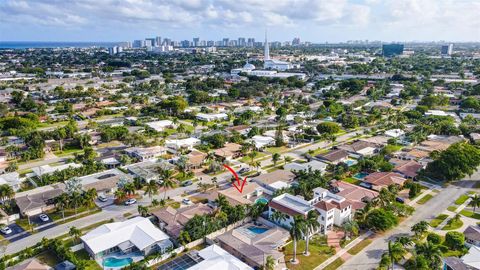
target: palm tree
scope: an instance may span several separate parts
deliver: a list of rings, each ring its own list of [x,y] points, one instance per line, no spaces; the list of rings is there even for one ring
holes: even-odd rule
[[[149,180],[151,181],[147,183],[145,192],[150,198],[151,200],[153,196],[154,195],[158,194],[158,187],[155,181],[153,180]]]
[[[73,192],[70,197],[70,199],[74,207],[75,211],[75,215],[77,214],[77,210],[78,204],[80,204],[83,199],[84,198],[80,195],[81,194],[77,192]]]
[[[290,234],[293,240],[293,257],[291,261],[293,263],[298,263],[296,256],[297,254],[297,240],[302,237],[302,236],[304,229],[304,223],[305,221],[303,216],[299,215],[295,216],[294,217],[293,222],[291,222]]]
[[[84,200],[87,205],[88,208],[90,209],[96,206],[95,201],[95,200],[98,196],[97,192],[95,188],[91,188],[86,192],[84,194]]]
[[[135,185],[132,183],[128,183],[126,184],[125,184],[123,188],[124,192],[128,195],[134,195],[135,193]]]
[[[254,204],[250,206],[249,210],[249,214],[252,219],[255,220],[261,215],[265,207],[265,205],[260,203],[254,203]]]
[[[281,157],[279,153],[274,153],[272,156],[272,161],[274,164],[275,167],[278,161],[279,161]]]
[[[473,207],[473,210],[475,213],[476,209],[476,208],[480,206],[480,196],[479,198],[478,194],[475,194],[471,199],[470,205],[474,206]]]
[[[278,223],[278,224],[282,224],[282,222],[287,220],[288,218],[288,216],[284,213],[279,211],[275,211],[271,216],[272,220]]]
[[[171,170],[165,169],[163,171],[163,169],[159,171],[160,175],[160,179],[161,177],[162,181],[160,185],[163,189],[164,187],[164,195],[163,200],[165,200],[167,190],[174,187],[175,185],[175,183],[173,179],[173,173]]]
[[[359,227],[357,222],[354,220],[348,219],[350,220],[345,221],[342,226],[344,230],[345,238],[345,239],[349,240],[352,233],[354,235],[358,234]]]
[[[216,200],[215,198],[215,203],[216,203],[218,207],[223,208],[225,208],[229,206],[229,203],[226,197],[222,194],[218,194],[218,196]]]
[[[123,201],[126,197],[126,193],[122,190],[118,190],[114,192],[115,198],[118,199],[116,200],[120,202]]]
[[[258,152],[254,151],[253,151],[249,153],[248,156],[251,160],[252,163],[253,161],[256,157],[258,154]]]
[[[65,208],[69,207],[68,206],[69,201],[67,200],[69,199],[67,194],[65,193],[64,193],[55,198],[56,207],[62,211],[62,220],[66,219],[65,218]]]
[[[439,269],[437,268],[441,265],[442,259],[442,253],[439,247],[431,242],[427,241],[427,242],[419,244],[416,245],[416,250],[418,255],[423,255],[428,262],[431,269]]]
[[[412,226],[411,231],[414,232],[415,236],[418,237],[422,235],[428,230],[429,226],[428,222],[424,221],[420,221]]]
[[[270,255],[268,255],[266,259],[265,266],[264,270],[274,270],[276,263],[274,258]]]
[[[215,187],[218,188],[218,181],[217,177],[213,177],[212,180],[211,178],[212,184],[214,184]]]
[[[253,161],[250,165],[256,168],[257,172],[258,172],[258,171],[261,166],[261,162],[259,161]]]
[[[71,227],[70,227],[69,231],[69,235],[73,238],[75,242],[77,242],[81,235],[81,231],[75,227],[73,226]]]
[[[408,236],[400,236],[396,238],[395,241],[396,242],[400,243],[402,246],[406,248],[407,247],[413,244],[413,243],[412,239]]]
[[[148,214],[148,208],[146,206],[138,205],[137,209],[138,209],[139,214],[143,217],[147,216]]]
[[[284,156],[284,164],[290,163],[292,161],[292,157],[288,156]]]
[[[304,222],[304,232],[306,244],[305,245],[305,250],[304,255],[307,256],[309,255],[309,242],[312,235],[319,229],[320,225],[318,221],[318,216],[317,211],[312,211],[308,212],[307,217]]]
[[[399,243],[389,241],[388,245],[387,256],[389,257],[392,269],[393,270],[394,268],[394,264],[404,258],[406,251],[403,246]]]

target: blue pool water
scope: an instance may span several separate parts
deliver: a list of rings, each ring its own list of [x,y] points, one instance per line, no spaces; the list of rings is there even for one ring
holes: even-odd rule
[[[248,226],[248,230],[256,234],[261,234],[269,230],[267,229],[269,228],[264,228],[253,226],[249,227]]]
[[[105,258],[103,264],[107,267],[123,267],[132,263],[134,261],[130,258],[123,258],[107,257],[109,258]]]
[[[257,199],[256,202],[257,203],[268,204],[268,199],[262,197],[262,198]]]
[[[347,160],[346,160],[343,162],[349,166],[351,166],[357,163],[355,160],[349,159]]]
[[[353,177],[357,179],[364,179],[367,175],[368,177],[368,173],[361,172],[356,174],[353,176]]]

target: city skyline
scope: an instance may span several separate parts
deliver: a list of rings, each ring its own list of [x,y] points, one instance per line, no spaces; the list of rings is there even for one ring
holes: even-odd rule
[[[199,37],[203,40],[220,40],[224,38],[252,37],[259,41],[263,39],[264,29],[268,28],[270,41],[290,41],[295,37],[315,43],[332,42],[343,42],[351,40],[412,41],[480,41],[480,21],[476,15],[480,12],[480,3],[472,0],[456,1],[407,0],[403,1],[356,0],[314,1],[277,1],[273,3],[265,1],[248,1],[239,5],[232,1],[199,0],[174,2],[150,0],[142,1],[113,1],[72,0],[67,3],[41,0],[24,1],[7,0],[0,2],[0,41],[130,41],[147,37],[163,36],[180,41]]]

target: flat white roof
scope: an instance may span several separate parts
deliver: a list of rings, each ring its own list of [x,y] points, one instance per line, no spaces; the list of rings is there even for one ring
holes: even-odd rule
[[[158,121],[150,122],[146,123],[146,125],[153,129],[157,131],[163,131],[163,129],[169,126],[172,126],[173,124],[173,122],[169,120],[160,120]]]
[[[219,246],[214,244],[199,251],[199,256],[203,258],[204,260],[197,264],[187,269],[190,270],[219,270],[223,269],[228,270],[253,270],[253,268],[249,266],[223,249]]]
[[[81,237],[82,241],[96,254],[102,251],[115,247],[124,242],[129,241],[141,250],[158,242],[165,240],[169,240],[169,237],[163,232],[152,224],[147,218],[140,217],[136,217],[129,220],[122,222],[109,223],[100,226]]]

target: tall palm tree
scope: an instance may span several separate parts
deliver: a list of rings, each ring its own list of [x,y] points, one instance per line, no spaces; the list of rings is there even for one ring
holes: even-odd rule
[[[89,209],[95,207],[95,200],[98,196],[96,189],[92,188],[90,189],[84,193],[84,201]]]
[[[304,222],[304,233],[303,233],[305,237],[305,250],[304,255],[307,256],[310,254],[309,251],[309,243],[311,236],[312,236],[317,232],[320,227],[320,225],[318,221],[318,216],[317,211],[312,211],[308,212],[307,217]]]
[[[279,153],[274,153],[272,156],[272,161],[274,165],[275,167],[278,161],[279,161],[281,157]]]
[[[476,208],[480,206],[480,196],[479,198],[478,194],[475,194],[471,199],[470,205],[474,206],[473,207],[473,210],[475,213],[476,209]]]
[[[126,193],[122,190],[118,190],[114,192],[115,198],[118,199],[116,200],[120,202],[123,201],[126,197]]]
[[[64,221],[65,217],[65,209],[68,207],[69,201],[68,195],[65,193],[64,193],[57,197],[56,197],[55,201],[56,207],[62,211],[62,218]]]
[[[415,236],[418,237],[422,235],[428,230],[429,226],[428,222],[424,221],[420,221],[412,226],[411,231],[414,232]]]
[[[295,216],[294,217],[293,222],[290,223],[291,227],[289,231],[291,236],[293,240],[293,257],[291,261],[293,263],[297,263],[297,257],[296,259],[297,251],[297,243],[298,239],[302,237],[304,229],[304,224],[305,220],[303,216],[299,215]]]
[[[358,234],[359,227],[357,222],[354,220],[350,219],[346,221],[345,221],[342,226],[344,230],[345,238],[345,239],[349,240],[352,233],[353,234],[355,235]]]
[[[173,172],[170,170],[166,169],[158,171],[160,172],[160,177],[162,180],[161,184],[160,185],[163,189],[164,187],[164,195],[163,200],[165,200],[167,190],[174,187],[175,185],[175,183],[173,179]]]
[[[69,235],[73,238],[75,242],[77,242],[81,235],[81,231],[77,228],[73,226],[71,227],[70,227],[69,231]]]
[[[271,216],[272,220],[278,223],[278,224],[282,224],[282,222],[287,220],[288,218],[288,216],[284,213],[279,211],[275,211]]]
[[[124,192],[128,195],[134,195],[135,193],[135,185],[132,183],[128,183],[126,184],[125,184],[123,188]]]
[[[218,207],[223,208],[223,209],[229,206],[229,203],[226,197],[222,194],[218,194],[218,196],[216,200],[215,198],[215,203],[216,203]]]
[[[148,214],[148,208],[146,206],[138,205],[137,209],[138,209],[139,214],[143,217],[147,216]]]
[[[154,195],[158,194],[158,188],[157,183],[153,180],[151,180],[151,181],[147,183],[145,192],[149,197],[151,200],[153,196]]]
[[[394,264],[404,258],[405,253],[406,255],[406,251],[405,249],[400,243],[389,241],[388,246],[387,254],[390,259],[392,270],[394,269]]]
[[[417,244],[416,247],[417,254],[422,255],[423,255],[428,262],[431,269],[438,269],[442,262],[442,253],[439,247],[431,242],[428,241],[424,243]]]
[[[74,207],[75,212],[75,216],[77,214],[77,210],[78,206],[82,202],[83,198],[78,192],[74,192],[70,195],[70,199]]]

